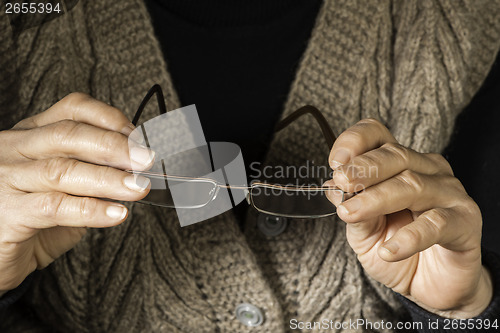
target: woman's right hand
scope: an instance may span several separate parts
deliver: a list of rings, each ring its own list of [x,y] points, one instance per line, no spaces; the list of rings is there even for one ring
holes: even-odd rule
[[[0,295],[16,287],[34,270],[44,268],[62,254],[74,247],[85,233],[87,227],[108,227],[117,225],[124,221],[128,211],[124,205],[97,198],[104,198],[127,201],[136,201],[146,196],[150,186],[148,178],[134,176],[123,169],[145,170],[153,164],[154,153],[139,144],[129,149],[128,137],[134,128],[128,119],[117,109],[81,93],[72,93],[44,112],[23,120],[10,129],[0,133]]]

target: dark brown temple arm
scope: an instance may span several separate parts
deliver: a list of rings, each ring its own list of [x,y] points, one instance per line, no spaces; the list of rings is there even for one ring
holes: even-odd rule
[[[133,126],[137,125],[139,119],[145,107],[153,95],[156,94],[157,98],[158,106],[160,110],[160,114],[163,114],[167,112],[164,97],[163,92],[160,85],[158,84],[154,84],[150,89],[146,95],[143,99],[132,121]]]
[[[336,140],[336,136],[325,118],[319,110],[315,106],[307,105],[302,107],[295,111],[277,124],[276,128],[276,132],[277,132],[283,129],[300,117],[306,114],[311,114],[315,118],[319,125],[330,149],[332,148],[335,140]]]
[[[281,130],[297,119],[306,114],[311,114],[318,123],[330,149],[333,147],[333,144],[336,139],[336,136],[325,118],[317,108],[310,105],[306,105],[295,111],[277,124],[275,131],[277,132]],[[161,115],[167,112],[163,93],[159,84],[155,84],[148,92],[142,101],[136,113],[132,122],[136,126],[145,107],[153,95],[156,94]]]

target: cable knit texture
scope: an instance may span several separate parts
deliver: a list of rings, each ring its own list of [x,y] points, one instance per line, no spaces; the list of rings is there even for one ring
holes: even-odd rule
[[[129,203],[130,219],[116,228],[90,230],[78,245],[36,276],[30,291],[2,325],[10,332],[42,332],[49,330],[86,332],[286,332],[290,318],[306,321],[364,319],[372,321],[405,319],[405,311],[391,291],[366,276],[346,241],[344,224],[334,218],[308,221],[291,221],[283,234],[273,238],[264,237],[256,228],[256,213],[250,210],[242,232],[231,212],[189,227],[181,228],[172,210]],[[404,1],[333,0],[324,2],[284,108],[283,117],[306,103],[320,108],[338,134],[366,116],[376,118],[387,125],[401,143],[421,152],[438,152],[445,146],[453,128],[455,116],[469,101],[484,79],[495,57],[500,41],[499,1],[410,0]],[[13,39],[7,15],[0,13],[0,111],[5,129],[26,116],[41,112],[70,92],[82,91],[118,107],[131,117],[146,91],[154,82],[163,85],[169,110],[180,106],[144,4],[139,0],[81,0],[72,11],[39,27],[29,29]],[[311,160],[317,165],[325,165],[328,152],[318,127],[311,118],[305,117],[274,137],[267,160],[269,164],[302,165]],[[245,327],[234,317],[235,306],[244,302],[259,306],[265,315],[265,324],[256,328]],[[155,108],[149,107],[143,118],[157,116]]]

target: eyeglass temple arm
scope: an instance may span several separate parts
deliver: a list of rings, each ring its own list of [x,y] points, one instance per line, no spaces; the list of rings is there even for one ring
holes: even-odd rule
[[[307,105],[300,108],[288,116],[277,124],[276,128],[276,132],[280,131],[289,125],[294,121],[302,116],[306,114],[311,114],[315,118],[319,125],[330,149],[332,148],[334,143],[336,139],[336,136],[333,131],[325,117],[322,114],[315,106]]]
[[[300,108],[278,123],[276,127],[276,132],[280,131],[297,119],[306,114],[311,114],[317,121],[330,148],[332,148],[333,144],[336,139],[336,136],[325,118],[318,109],[311,105],[307,105]],[[160,110],[160,114],[166,114],[166,107],[163,92],[159,84],[154,84],[143,99],[134,117],[132,122],[135,127],[145,107],[153,95],[156,93],[158,105]]]
[[[166,107],[163,92],[160,85],[158,84],[154,84],[150,89],[146,95],[143,99],[132,121],[133,126],[137,125],[139,119],[145,107],[153,95],[156,94],[157,98],[158,105],[160,110],[160,114],[165,114],[166,112]]]

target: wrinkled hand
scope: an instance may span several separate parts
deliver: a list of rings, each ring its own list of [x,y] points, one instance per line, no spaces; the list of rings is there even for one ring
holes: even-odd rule
[[[488,305],[492,296],[491,278],[481,262],[481,213],[474,201],[470,198],[444,158],[437,154],[421,154],[400,145],[382,124],[371,118],[359,122],[340,135],[332,149],[329,160],[334,172],[333,178],[325,185],[335,185],[347,192],[360,192],[340,205],[334,195],[330,199],[337,207],[338,216],[347,223],[346,229],[348,241],[366,272],[375,279],[426,309],[445,317],[460,318],[471,318],[481,313]]]
[[[116,225],[124,221],[128,211],[123,205],[99,199],[104,198],[129,201],[138,200],[146,196],[149,189],[149,179],[136,177],[122,170],[133,168],[137,170],[149,168],[155,156],[147,148],[138,146],[129,149],[128,135],[132,132],[133,126],[119,110],[83,94],[75,93],[66,97],[46,111],[20,122],[11,130],[0,132],[0,250],[0,295],[17,286],[34,270],[48,265],[59,256],[73,247],[82,237],[87,227],[107,227]]]

